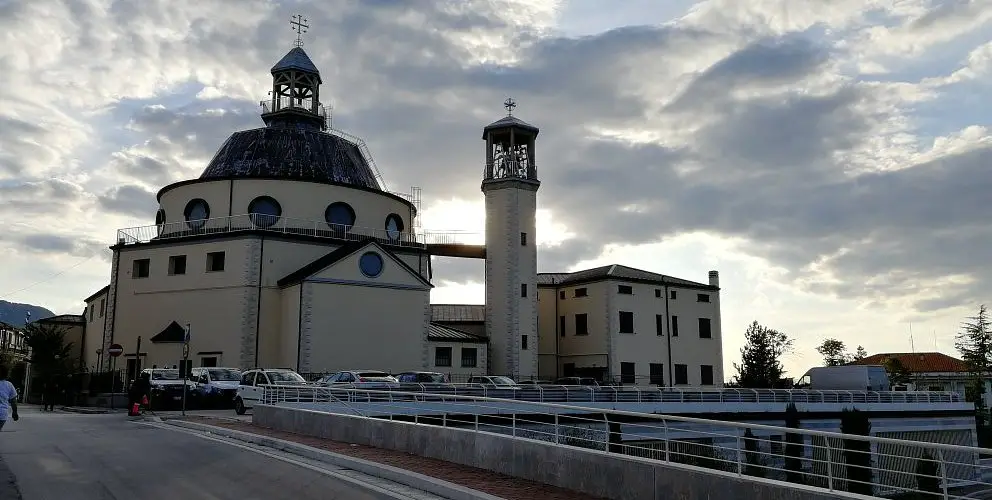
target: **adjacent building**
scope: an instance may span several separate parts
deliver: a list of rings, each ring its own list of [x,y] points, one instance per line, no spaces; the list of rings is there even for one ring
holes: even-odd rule
[[[0,354],[8,354],[16,358],[22,358],[26,357],[28,349],[24,338],[23,330],[7,323],[0,322]]]
[[[320,97],[321,73],[301,47],[292,48],[272,69],[272,96],[261,103],[263,127],[235,132],[223,144],[199,177],[174,183],[160,189],[154,225],[118,230],[108,285],[87,298],[78,340],[85,368],[95,371],[124,366],[130,379],[141,368],[152,366],[276,366],[311,372],[374,368],[396,372],[425,369],[445,372],[456,378],[479,374],[507,375],[517,379],[551,378],[583,373],[604,380],[663,385],[720,385],[723,379],[718,277],[713,271],[707,285],[617,265],[572,273],[538,274],[536,223],[538,180],[535,157],[538,128],[512,115],[513,101],[505,103],[509,114],[482,128],[485,151],[481,188],[485,201],[485,245],[460,244],[452,234],[418,231],[419,189],[401,195],[387,190],[363,141],[330,128]],[[433,256],[485,259],[485,305],[430,305]],[[108,347],[121,344],[124,354],[112,362]]]
[[[857,365],[875,365],[888,366],[891,360],[896,360],[905,369],[909,376],[909,381],[903,384],[893,386],[893,390],[902,391],[933,391],[952,392],[964,397],[970,376],[967,365],[963,360],[938,352],[922,352],[918,353],[878,353],[851,363]],[[992,390],[992,377],[986,376],[986,399]]]

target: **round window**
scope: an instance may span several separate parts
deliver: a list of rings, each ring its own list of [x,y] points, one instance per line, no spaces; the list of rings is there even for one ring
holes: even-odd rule
[[[357,216],[351,206],[343,202],[336,202],[329,205],[325,211],[325,221],[332,230],[341,231],[349,231],[354,224]]]
[[[184,212],[185,219],[189,227],[193,229],[199,229],[203,227],[210,214],[209,204],[204,199],[194,199],[187,203]]]
[[[379,276],[383,270],[384,262],[381,256],[374,252],[365,252],[360,258],[359,264],[362,274],[370,278],[374,278]]]
[[[396,214],[391,214],[387,216],[385,223],[385,230],[389,239],[395,241],[399,239],[404,228],[402,218]]]
[[[281,215],[281,206],[274,198],[267,196],[261,196],[254,199],[249,205],[248,212],[253,224],[257,227],[268,228],[278,221]]]

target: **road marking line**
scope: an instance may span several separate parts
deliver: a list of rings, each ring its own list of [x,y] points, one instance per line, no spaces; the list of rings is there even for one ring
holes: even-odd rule
[[[384,488],[355,478],[282,455],[276,454],[225,438],[207,435],[201,432],[194,431],[176,426],[162,423],[146,422],[136,422],[138,424],[185,433],[204,439],[219,442],[253,452],[323,474],[378,493],[387,495],[398,500],[416,500],[416,498],[400,492]],[[417,490],[419,494],[430,495],[429,493]],[[353,472],[358,472],[342,467],[341,469]],[[384,481],[396,484],[401,484],[390,481],[382,479]],[[413,489],[411,486],[400,485]],[[435,495],[435,498],[443,498]]]

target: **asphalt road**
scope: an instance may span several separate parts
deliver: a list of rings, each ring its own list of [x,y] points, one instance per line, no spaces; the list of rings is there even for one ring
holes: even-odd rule
[[[67,413],[45,413],[33,408],[24,408],[19,422],[8,422],[0,434],[0,500],[19,498],[8,484],[5,468],[13,475],[24,500],[72,499],[76,500],[141,499],[183,500],[308,499],[383,500],[392,498],[346,481],[241,448],[179,432],[135,423],[120,414],[86,415]]]

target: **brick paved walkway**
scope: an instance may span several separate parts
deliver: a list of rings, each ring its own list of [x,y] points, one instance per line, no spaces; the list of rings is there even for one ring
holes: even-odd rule
[[[466,487],[511,500],[603,500],[602,498],[590,496],[569,490],[504,475],[476,468],[392,450],[382,449],[328,440],[285,432],[258,426],[248,423],[225,420],[195,417],[189,417],[185,420],[241,431],[253,433],[290,441],[336,453],[396,467],[444,480]]]

